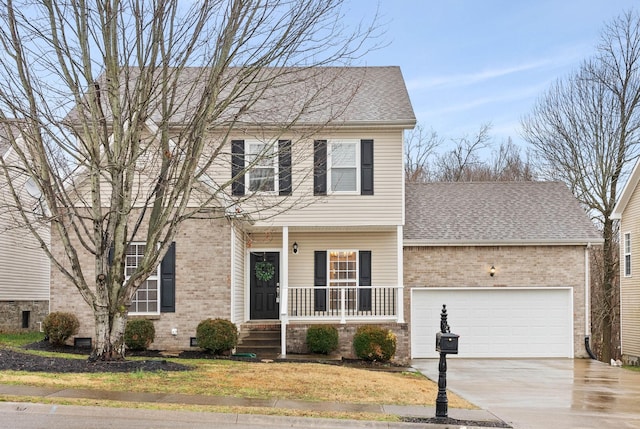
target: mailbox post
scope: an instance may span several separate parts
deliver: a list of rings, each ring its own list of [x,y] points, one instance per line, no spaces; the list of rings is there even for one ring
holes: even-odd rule
[[[458,354],[458,341],[459,335],[450,333],[450,328],[447,322],[447,314],[446,305],[443,305],[441,313],[441,330],[436,335],[436,351],[440,353],[439,366],[438,392],[436,400],[436,418],[444,418],[448,417],[448,402],[446,390],[446,373],[447,369],[446,354]]]

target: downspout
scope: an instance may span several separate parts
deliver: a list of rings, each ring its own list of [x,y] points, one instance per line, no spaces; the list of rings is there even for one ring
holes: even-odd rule
[[[588,243],[585,249],[585,337],[584,339],[585,349],[591,359],[597,360],[597,358],[591,349],[590,344],[590,276],[590,255],[591,243]]]

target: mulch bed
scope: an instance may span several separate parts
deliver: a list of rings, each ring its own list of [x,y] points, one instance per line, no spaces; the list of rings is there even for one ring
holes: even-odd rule
[[[501,421],[480,421],[460,420],[447,417],[447,418],[427,418],[405,417],[401,418],[402,422],[415,423],[430,424],[451,425],[455,427],[465,427],[469,426],[476,427],[512,428],[513,427]]]

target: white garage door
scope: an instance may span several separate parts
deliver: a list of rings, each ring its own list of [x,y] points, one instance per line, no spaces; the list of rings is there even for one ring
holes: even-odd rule
[[[443,303],[447,305],[448,321],[452,333],[460,335],[459,344],[459,357],[573,357],[573,309],[571,289],[567,288],[423,288],[413,288],[411,298],[411,337],[412,357],[417,358],[439,357],[435,350],[435,337],[440,328],[440,317]]]

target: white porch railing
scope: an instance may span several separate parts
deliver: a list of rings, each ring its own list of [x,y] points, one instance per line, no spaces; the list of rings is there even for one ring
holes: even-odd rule
[[[287,300],[287,315],[289,320],[335,320],[345,324],[347,320],[355,320],[378,319],[393,320],[397,319],[399,312],[398,306],[402,305],[399,299],[399,287],[395,286],[387,287],[368,286],[352,287],[317,287],[309,286],[303,287],[289,286]]]

